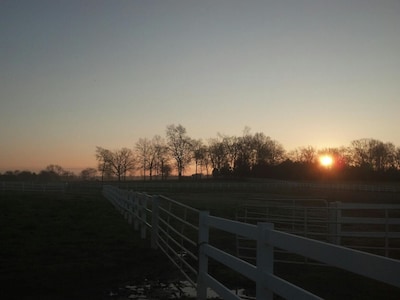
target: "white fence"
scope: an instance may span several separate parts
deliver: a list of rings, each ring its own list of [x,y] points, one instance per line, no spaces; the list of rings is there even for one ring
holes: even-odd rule
[[[384,256],[399,259],[400,255],[400,205],[386,204],[377,204],[329,202],[322,199],[255,199],[239,207],[236,214],[236,220],[247,223],[254,224],[261,222],[267,222],[274,223],[276,229],[282,231],[306,237]],[[244,237],[237,236],[237,255],[251,262],[255,261],[256,246],[254,241],[250,241]],[[294,255],[290,256],[281,251],[275,259],[296,262],[309,262],[306,258]]]
[[[388,204],[371,204],[349,203],[333,202],[330,206],[331,214],[332,218],[331,222],[330,235],[334,243],[340,245],[369,252],[389,257],[400,258],[400,205]]]
[[[218,191],[232,190],[239,191],[262,191],[272,189],[309,189],[326,190],[349,191],[378,192],[396,193],[400,192],[400,184],[383,183],[381,184],[368,184],[346,183],[329,183],[307,182],[296,181],[274,180],[246,181],[248,182],[211,181],[207,180],[180,181],[176,180],[177,181],[131,181],[124,184],[124,188],[128,189],[144,191],[148,190],[167,191],[174,191],[178,190],[182,191],[191,190]]]
[[[199,214],[198,210],[163,196],[151,196],[147,194],[118,189],[112,186],[105,186],[103,189],[103,194],[124,216],[128,222],[134,225],[135,230],[139,230],[142,238],[146,238],[148,230],[151,232],[151,247],[160,249],[179,269],[188,281],[195,287],[198,275],[198,234]]]
[[[103,193],[130,222],[134,222],[136,229],[141,230],[142,237],[146,237],[146,229],[151,227],[152,246],[160,248],[182,272],[197,289],[197,299],[205,299],[207,287],[210,287],[224,299],[241,299],[212,276],[208,272],[208,259],[211,258],[252,280],[256,283],[256,299],[273,299],[274,294],[290,299],[320,299],[319,297],[281,278],[274,274],[274,247],[302,256],[395,286],[400,288],[400,261],[299,236],[275,230],[272,223],[260,223],[256,225],[210,216],[208,212],[202,212],[167,198],[125,191],[111,186],[104,186]],[[256,263],[252,264],[212,246],[209,242],[212,228],[245,237],[256,241],[257,246]]]
[[[5,182],[0,182],[0,190],[3,191],[10,191],[33,192],[64,192],[67,186],[67,184],[62,182],[46,183],[21,182],[11,182],[3,181]]]

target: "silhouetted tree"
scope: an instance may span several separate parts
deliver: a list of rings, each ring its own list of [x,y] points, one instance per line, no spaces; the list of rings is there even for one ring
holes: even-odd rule
[[[89,168],[91,167],[83,169],[80,173],[80,176],[82,180],[95,180],[97,172],[98,171],[94,168]]]
[[[227,157],[227,153],[226,148],[223,142],[218,139],[211,139],[209,140],[208,153],[209,159],[211,163],[213,170],[213,176],[217,176],[219,174],[219,170],[228,163]]]
[[[359,180],[385,180],[400,177],[400,149],[395,147],[393,143],[386,143],[373,139],[361,139],[352,141],[348,147],[317,149],[311,146],[300,147],[288,153],[280,143],[260,132],[252,134],[246,126],[241,137],[218,134],[216,138],[209,139],[207,147],[200,141],[192,140],[187,134],[185,128],[181,125],[168,125],[166,131],[167,144],[160,136],[155,136],[152,140],[140,139],[136,145],[136,152],[139,159],[138,164],[146,177],[148,171],[151,180],[153,172],[164,177],[170,172],[169,162],[174,158],[179,178],[181,178],[183,170],[192,162],[196,173],[201,172],[205,166],[207,173],[210,166],[214,177],[248,176],[316,180],[324,179]],[[104,174],[105,170],[112,170],[118,177],[122,176],[115,161],[115,153],[98,147],[99,169]],[[321,166],[319,158],[323,154],[330,154],[334,160],[334,164],[329,168]]]
[[[75,178],[75,174],[72,172],[66,170],[60,166],[55,164],[51,164],[47,166],[45,170],[46,171],[50,174],[47,175],[53,174],[53,175],[49,177],[53,177],[53,180],[60,180],[67,181],[74,180]]]
[[[13,171],[7,171],[3,174],[0,173],[0,181],[32,181],[36,180],[36,174],[29,171],[22,171],[17,170]]]
[[[125,181],[127,172],[134,169],[135,157],[134,159],[133,151],[127,148],[123,148],[113,151],[108,150],[101,147],[96,147],[96,158],[98,161],[98,168],[102,174],[102,182],[103,180],[104,173],[109,171],[116,175],[119,182],[123,178]]]
[[[276,165],[282,162],[284,158],[285,151],[282,145],[276,141],[272,140],[270,137],[266,136],[262,133],[255,133],[251,138],[252,142],[253,164],[254,165],[264,162],[268,165]]]
[[[228,167],[231,171],[235,168],[235,164],[239,156],[240,148],[240,140],[238,137],[234,136],[225,136],[219,135],[222,137],[222,141],[223,149],[226,154],[226,159],[222,164],[225,169]]]
[[[113,158],[113,155],[111,151],[107,149],[97,146],[96,147],[96,152],[95,156],[98,163],[98,169],[101,173],[101,180],[103,183],[105,175],[106,176],[110,176],[112,172],[112,166],[111,162]]]
[[[178,173],[178,178],[181,179],[182,173],[187,165],[191,162],[192,158],[192,142],[191,138],[187,135],[186,130],[181,124],[177,126],[173,124],[167,126],[166,132],[168,143],[168,148],[172,156],[175,160]]]
[[[381,172],[393,167],[397,164],[395,163],[396,155],[396,147],[391,143],[384,143],[378,140],[372,139],[359,139],[351,142],[350,150],[351,154],[351,160],[350,164],[353,166],[360,167],[364,169],[370,169]]]
[[[316,162],[317,154],[317,152],[315,148],[311,146],[307,146],[309,147],[303,147],[299,148],[299,158],[297,161],[309,164],[312,164]]]
[[[136,156],[137,158],[138,168],[142,169],[143,175],[143,180],[147,179],[146,178],[146,171],[150,169],[150,162],[152,151],[152,146],[151,141],[146,138],[141,138],[136,142],[135,146]]]
[[[58,181],[62,180],[61,179],[60,175],[59,175],[53,171],[45,170],[41,170],[38,176],[39,180],[45,182]]]
[[[195,163],[195,174],[198,174],[199,172],[198,167],[200,167],[200,174],[202,171],[202,166],[208,164],[204,161],[207,159],[207,149],[203,144],[202,140],[193,140],[192,143],[193,159]]]
[[[171,171],[171,167],[169,164],[170,158],[168,148],[165,141],[161,136],[157,135],[155,135],[152,140],[153,149],[151,161],[150,165],[153,167],[150,170],[154,169],[156,171],[157,175],[161,175],[161,179],[165,179],[166,178],[170,175]]]
[[[396,148],[394,155],[394,167],[396,170],[400,170],[400,148]]]
[[[372,163],[375,170],[380,171],[380,172],[385,171],[393,167],[394,165],[394,159],[396,154],[395,146],[391,143],[382,143],[384,142],[374,140],[374,142],[371,146]]]
[[[112,153],[111,165],[114,173],[117,177],[119,182],[123,178],[125,181],[126,177],[126,173],[129,171],[134,169],[134,164],[135,160],[134,158],[133,151],[127,148],[122,148],[113,152]]]
[[[28,171],[22,171],[17,174],[17,179],[20,181],[35,181],[37,176],[36,173]]]
[[[53,164],[51,164],[47,166],[45,170],[49,172],[52,172],[56,174],[60,177],[62,177],[65,172],[65,171],[61,166]]]

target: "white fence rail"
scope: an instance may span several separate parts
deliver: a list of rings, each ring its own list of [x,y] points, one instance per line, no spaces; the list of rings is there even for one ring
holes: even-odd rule
[[[103,194],[127,220],[131,224],[133,223],[135,230],[139,230],[142,238],[146,238],[148,230],[151,232],[151,247],[160,249],[179,269],[188,281],[195,287],[198,274],[198,232],[199,212],[198,210],[163,196],[151,196],[147,194],[124,190],[111,186],[105,186],[103,189]]]
[[[400,184],[385,183],[379,184],[336,183],[329,183],[307,182],[296,181],[272,180],[240,182],[218,181],[201,180],[195,181],[192,181],[134,181],[124,184],[124,189],[141,190],[174,191],[179,190],[183,191],[188,190],[224,191],[226,190],[245,191],[249,190],[254,191],[261,191],[271,189],[311,189],[326,190],[349,191],[380,192],[396,193],[400,192]]]
[[[260,223],[256,225],[210,216],[208,212],[202,212],[168,198],[125,191],[111,186],[104,186],[103,193],[129,221],[137,222],[140,231],[145,238],[147,228],[151,228],[152,246],[160,248],[182,272],[197,289],[197,299],[206,299],[207,287],[211,288],[225,299],[241,299],[208,273],[208,259],[211,258],[252,280],[256,283],[256,299],[273,299],[274,294],[290,299],[320,299],[319,297],[281,278],[274,274],[274,248],[279,248],[336,267],[392,285],[400,288],[400,261],[299,236],[275,230],[272,223]],[[256,263],[252,264],[210,245],[210,231],[214,228],[255,240],[257,245]],[[194,267],[193,262],[199,265]]]
[[[248,202],[237,209],[236,220],[247,223],[254,224],[261,222],[267,222],[274,223],[276,229],[285,232],[368,252],[396,259],[400,259],[400,205],[388,204],[379,204],[328,202],[322,199],[259,199]],[[238,256],[251,262],[255,262],[256,254],[256,243],[238,235],[236,246]],[[275,260],[281,260],[295,262],[310,262],[303,257],[295,256],[289,256],[280,250]]]
[[[330,220],[332,225],[330,234],[333,239],[332,241],[336,244],[377,254],[395,258],[400,258],[400,205],[388,204],[371,204],[349,203],[334,202],[330,204],[331,215],[334,220]]]

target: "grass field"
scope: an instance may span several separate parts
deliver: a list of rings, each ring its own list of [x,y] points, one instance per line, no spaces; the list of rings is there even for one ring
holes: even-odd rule
[[[345,271],[330,267],[322,266],[295,264],[275,263],[275,273],[281,277],[318,295],[325,299],[400,299],[400,289]],[[170,192],[168,196],[183,203],[201,210],[208,210],[213,215],[234,219],[237,206],[242,204],[247,200],[254,198],[321,198],[331,201],[381,203],[399,203],[398,198],[394,195],[360,192],[346,192],[336,191],[332,193],[313,191],[276,191],[256,193],[250,191],[240,193],[218,192],[176,193]],[[211,261],[210,271],[217,278],[228,285],[233,286],[237,284],[251,287],[252,285],[219,264],[214,265]],[[235,246],[234,237],[227,234],[221,234],[217,232],[214,236],[210,232],[210,240],[226,252],[230,252]]]
[[[113,288],[138,281],[166,276],[171,276],[170,265],[160,253],[149,249],[149,241],[143,241],[109,203],[102,197],[99,191],[84,195],[67,193],[58,194],[3,192],[0,196],[0,299],[109,299],[109,291]]]
[[[125,285],[143,281],[143,278],[173,280],[178,274],[161,253],[150,249],[148,241],[140,240],[139,235],[101,194],[99,190],[92,190],[88,193],[72,190],[62,194],[0,192],[0,299],[116,299],[109,296],[109,292]],[[400,299],[400,290],[396,288],[341,271],[323,267],[298,265],[276,264],[275,271],[278,275],[327,299]],[[208,210],[214,215],[230,218],[234,217],[236,207],[248,198],[267,195],[253,192],[233,193],[226,192],[206,192],[164,193],[169,197],[202,210]],[[244,280],[223,267],[210,264],[210,271],[229,285],[246,284]],[[330,201],[348,201],[355,196],[336,193],[330,195]],[[358,195],[357,202],[367,198],[372,202],[379,199],[378,195]],[[292,195],[285,191],[271,191],[271,197],[286,197]],[[226,236],[220,236],[219,242],[227,247],[231,245]],[[318,197],[318,192],[313,193],[312,197]],[[300,197],[306,196],[302,193],[296,194]],[[390,196],[391,203],[396,199]]]

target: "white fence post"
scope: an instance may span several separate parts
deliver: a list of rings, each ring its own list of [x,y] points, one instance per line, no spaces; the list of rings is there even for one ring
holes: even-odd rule
[[[138,201],[143,203],[140,204],[140,214],[139,214],[141,219],[140,222],[141,234],[141,238],[144,239],[146,238],[146,230],[147,214],[146,209],[147,211],[147,195],[143,194],[142,194],[140,198],[142,198]]]
[[[330,242],[334,244],[339,245],[341,244],[341,211],[340,202],[332,202],[330,203],[329,204],[329,233],[330,239],[329,237]]]
[[[273,252],[273,246],[268,243],[268,230],[272,230],[274,228],[272,223],[257,223],[257,256],[256,260],[257,270],[256,295],[257,300],[273,300],[273,292],[267,287],[265,273],[273,274],[273,259],[274,261]]]
[[[131,224],[132,224],[133,214],[133,192],[130,190],[128,193],[128,207],[127,205],[128,211],[128,223]]]
[[[208,273],[208,258],[204,251],[204,247],[209,241],[209,227],[208,223],[209,211],[201,211],[199,214],[199,232],[198,236],[199,252],[198,256],[199,262],[199,267],[197,283],[197,299],[201,300],[205,300],[207,297],[207,286],[205,281],[205,277]]]
[[[339,202],[336,202],[336,235],[337,233],[336,243],[337,245],[341,245],[342,243],[341,236],[342,238],[342,209],[341,202],[337,201]]]
[[[134,195],[133,211],[134,217],[134,228],[136,231],[139,230],[139,201],[140,201],[139,197],[139,193],[135,192]]]
[[[159,224],[159,196],[153,196],[152,199],[152,225],[151,242],[151,246],[153,249],[157,249],[158,248],[158,244]]]
[[[388,257],[389,257],[389,236],[388,238],[389,232],[389,223],[388,225],[389,219],[389,215],[388,208],[386,208],[384,209],[385,215],[385,239],[384,237],[385,243],[385,256]]]
[[[123,197],[122,195],[121,199],[123,202],[123,206],[124,212],[123,210],[124,217],[129,223],[129,191],[124,190]]]

